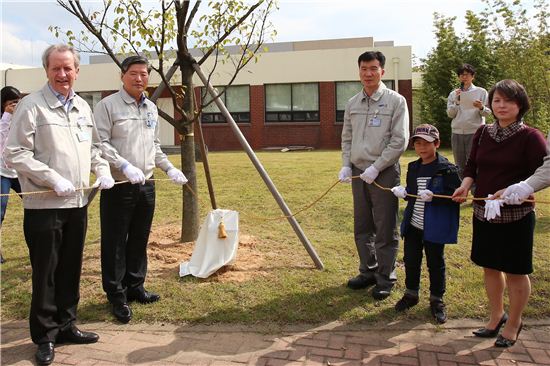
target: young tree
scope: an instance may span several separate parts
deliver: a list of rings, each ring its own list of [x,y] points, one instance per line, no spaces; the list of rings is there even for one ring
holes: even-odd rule
[[[120,67],[121,59],[131,54],[144,54],[152,60],[152,69],[160,76],[162,83],[152,96],[154,101],[166,87],[172,99],[175,117],[171,116],[159,109],[159,114],[177,129],[180,136],[182,169],[189,181],[188,185],[191,189],[183,188],[182,241],[192,241],[197,238],[199,229],[199,214],[197,197],[193,193],[197,191],[195,158],[194,125],[204,106],[196,103],[192,79],[195,72],[194,63],[201,65],[210,58],[214,60],[210,72],[211,76],[219,62],[231,62],[234,67],[234,72],[227,86],[231,85],[237,75],[250,61],[255,60],[265,38],[275,34],[267,18],[276,7],[276,0],[257,0],[252,3],[240,0],[209,1],[204,15],[198,16],[203,0],[161,0],[150,8],[145,8],[140,0],[103,0],[102,8],[98,10],[84,9],[79,0],[57,0],[58,4],[80,21],[85,29],[78,33],[55,26],[49,27],[57,36],[64,35],[79,51],[106,54]],[[170,79],[178,68],[181,73],[181,80],[176,87]],[[194,48],[200,49],[203,55],[196,60],[189,51]],[[230,44],[237,45],[239,53],[230,53],[225,47]],[[220,94],[226,90],[221,87]],[[173,65],[167,65],[170,59]]]

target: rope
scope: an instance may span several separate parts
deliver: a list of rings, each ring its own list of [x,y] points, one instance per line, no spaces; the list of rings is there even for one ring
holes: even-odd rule
[[[16,193],[12,193],[0,194],[0,197],[19,196],[25,196],[29,195],[42,194],[55,193],[55,190],[45,190],[41,191],[35,191]],[[95,187],[92,186],[88,187],[76,188],[75,191],[85,191],[94,189]],[[146,181],[172,181],[168,177],[163,179],[146,179]],[[188,184],[183,185],[196,197],[196,194]],[[127,183],[130,183],[130,181],[126,180],[124,181],[118,181],[114,183],[115,185]]]
[[[330,192],[340,181],[336,180],[328,189],[312,202],[298,210],[294,213],[290,215],[282,215],[274,217],[262,217],[244,214],[244,215],[253,219],[264,221],[272,221],[286,219],[297,216],[297,215],[306,211],[316,204]],[[48,190],[46,191],[23,192],[21,193],[1,194],[0,196],[22,195],[42,194],[56,192],[53,190]],[[489,200],[488,198],[462,197],[466,200],[476,201]],[[372,183],[381,190],[391,191],[391,188],[384,187],[375,181]],[[537,200],[524,200],[524,202],[529,202],[543,204],[550,204],[550,202]],[[452,199],[452,196],[448,195],[433,194],[433,197]],[[169,177],[162,179],[147,179],[147,181],[170,181]],[[196,198],[198,196],[187,183],[185,186]],[[77,188],[76,191],[81,191],[93,189],[92,187]],[[417,198],[421,197],[417,195],[407,193],[407,196]],[[123,181],[115,182],[115,184],[122,184],[130,182],[128,181]],[[357,179],[361,176],[352,176],[351,179]]]
[[[267,218],[244,214],[244,216],[259,220],[266,221],[272,221],[296,216],[301,213],[307,210],[317,203],[333,189],[341,181],[337,180],[327,190],[311,203],[305,206],[294,213],[290,215],[283,215],[275,217],[271,217]],[[465,200],[480,201],[485,200],[489,200],[489,198],[463,197]],[[375,181],[374,180],[373,184],[380,189],[387,191],[391,191],[391,188],[384,187]],[[452,196],[448,195],[433,194],[433,197],[452,199]],[[407,193],[407,196],[418,198],[421,196]],[[550,204],[550,202],[542,201],[537,201],[537,203],[543,203]],[[351,179],[356,179],[360,178],[360,176],[352,176]],[[535,200],[524,200],[524,202],[535,202]]]
[[[466,200],[477,201],[491,200],[493,199],[487,198],[477,197],[461,197]],[[539,203],[550,204],[550,202],[542,201],[536,201],[533,199],[526,199],[521,202],[528,202],[535,203],[535,202]],[[448,195],[433,194],[433,197],[452,199],[452,196]],[[375,181],[374,180],[374,185],[383,190],[390,191],[391,191],[391,188],[387,188],[380,185]],[[406,193],[408,194],[406,195],[412,197],[416,198],[420,198],[420,196],[413,194]],[[354,176],[351,178],[359,178],[359,176]]]

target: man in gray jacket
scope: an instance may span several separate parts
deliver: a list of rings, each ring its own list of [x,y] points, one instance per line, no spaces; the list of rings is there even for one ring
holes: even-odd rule
[[[400,173],[399,158],[407,147],[409,134],[409,116],[405,97],[389,89],[380,81],[384,74],[385,56],[380,52],[368,51],[358,57],[359,75],[364,89],[349,100],[345,110],[342,138],[342,167],[339,173],[339,179],[343,182],[352,182],[354,213],[354,236],[360,262],[358,275],[348,281],[348,288],[360,289],[375,285],[371,295],[378,301],[389,296],[396,280],[395,265],[399,239],[397,227],[398,201],[392,192],[383,190],[372,184],[375,179],[381,186],[392,187],[400,184]],[[359,175],[361,179],[351,180],[352,176]]]
[[[23,196],[24,212],[24,230],[32,268],[32,296],[29,320],[32,341],[39,346],[36,355],[37,363],[44,366],[54,361],[54,343],[94,343],[100,338],[94,333],[81,331],[75,326],[83,250],[87,226],[88,185],[91,171],[98,177],[94,185],[101,189],[111,188],[114,184],[107,162],[100,156],[99,141],[91,110],[87,103],[71,89],[79,71],[79,56],[73,48],[65,45],[54,45],[45,50],[42,60],[49,81],[42,89],[23,98],[15,111],[4,154],[7,164],[17,171],[23,192],[54,190],[48,193],[27,195]]]
[[[101,259],[103,288],[112,307],[112,313],[121,322],[126,323],[131,320],[132,312],[128,302],[153,303],[160,299],[160,295],[145,290],[144,285],[147,269],[147,245],[155,208],[155,188],[154,181],[146,181],[152,177],[155,166],[167,173],[174,183],[182,185],[188,182],[182,172],[174,167],[160,148],[158,117],[157,106],[144,95],[148,84],[149,72],[148,60],[140,56],[130,56],[122,62],[122,87],[118,92],[103,99],[97,104],[94,113],[101,141],[103,155],[110,165],[113,176],[117,181],[128,181],[102,193],[100,205],[101,225]]]

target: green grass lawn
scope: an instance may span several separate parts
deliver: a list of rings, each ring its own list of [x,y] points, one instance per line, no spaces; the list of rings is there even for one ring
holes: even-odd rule
[[[353,239],[351,185],[339,184],[328,195],[307,211],[297,216],[298,221],[325,265],[325,270],[318,271],[286,220],[263,220],[282,215],[278,206],[244,152],[209,153],[209,160],[219,208],[237,210],[240,214],[240,234],[252,237],[256,243],[253,249],[262,260],[261,266],[244,274],[245,281],[221,281],[215,276],[205,280],[189,277],[179,279],[177,262],[167,269],[151,270],[146,283],[147,289],[160,293],[163,299],[155,305],[133,305],[135,322],[277,324],[302,323],[320,323],[338,320],[349,322],[384,322],[405,318],[429,321],[427,271],[425,267],[422,274],[421,303],[406,314],[396,314],[392,308],[404,290],[404,270],[402,260],[402,240],[398,257],[398,283],[392,297],[376,303],[367,291],[349,291],[345,286],[347,279],[357,273],[358,260]],[[309,152],[262,152],[257,155],[293,212],[316,199],[335,182],[341,164],[339,151],[313,151]],[[22,229],[23,209],[18,197],[11,197],[2,233],[2,250],[7,262],[1,266],[1,319],[27,319],[31,295],[31,269]],[[488,314],[481,269],[469,261],[471,235],[471,205],[462,205],[459,244],[446,247],[447,270],[447,289],[446,300],[450,318],[468,317],[483,318]],[[99,206],[97,198],[89,209],[89,227],[85,252],[79,311],[79,319],[89,321],[114,320],[102,289],[99,262]],[[525,316],[533,318],[550,316],[550,204],[538,204],[534,256],[533,291]],[[178,225],[181,220],[181,189],[168,182],[158,182],[156,211],[153,228],[171,224]],[[198,173],[201,221],[211,209],[202,167],[199,162]],[[401,160],[404,182],[406,166],[414,158],[414,152],[408,151]],[[536,194],[537,199],[550,202],[550,188]],[[179,166],[179,156],[170,156],[173,162]],[[400,202],[401,217],[406,203]],[[442,151],[448,157],[452,157],[451,151]],[[166,178],[161,171],[156,178]],[[180,244],[182,249],[190,244]]]

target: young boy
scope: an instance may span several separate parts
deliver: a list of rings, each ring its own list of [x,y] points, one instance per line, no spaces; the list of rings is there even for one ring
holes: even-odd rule
[[[422,258],[424,249],[426,256],[430,282],[430,306],[432,315],[438,323],[445,323],[447,318],[443,296],[446,287],[444,249],[444,243],[456,243],[457,239],[459,219],[459,205],[450,199],[433,197],[434,194],[451,195],[461,183],[458,173],[458,168],[437,152],[440,142],[437,128],[428,124],[422,124],[415,128],[412,139],[415,151],[419,159],[408,164],[406,183],[407,187],[399,186],[392,188],[394,195],[408,201],[401,227],[401,234],[404,239],[404,257],[406,280],[405,278],[406,290],[404,296],[396,303],[395,308],[398,312],[404,311],[416,305],[419,300],[419,290]],[[421,198],[408,197],[407,194],[417,195]]]

